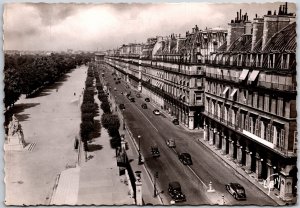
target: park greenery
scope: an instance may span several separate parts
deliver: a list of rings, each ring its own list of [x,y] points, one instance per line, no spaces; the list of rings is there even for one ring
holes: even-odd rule
[[[99,77],[99,73],[96,69],[94,74],[97,74],[96,79],[96,85],[98,93],[98,98],[101,102],[101,108],[103,112],[101,119],[102,126],[107,129],[108,133],[112,138],[110,142],[113,149],[114,148],[120,147],[121,143],[120,144],[121,141],[119,133],[120,121],[118,116],[112,113],[111,109],[111,105],[108,98],[108,94],[103,90],[103,87]]]
[[[97,110],[97,105],[94,100],[94,94],[95,88],[93,83],[94,79],[94,74],[93,69],[90,65],[87,71],[87,77],[85,82],[85,86],[83,94],[83,99],[81,107],[81,116],[80,133],[81,139],[84,145],[84,150],[88,152],[88,141],[89,141],[93,138],[94,128],[94,117],[96,116]]]
[[[87,63],[91,60],[92,54],[66,54],[52,53],[49,55],[29,55],[9,54],[5,54],[4,61],[4,94],[5,92],[4,103],[6,108],[13,106],[22,94],[24,94],[28,97],[44,87],[53,83],[61,79],[63,75],[69,72],[76,67]]]

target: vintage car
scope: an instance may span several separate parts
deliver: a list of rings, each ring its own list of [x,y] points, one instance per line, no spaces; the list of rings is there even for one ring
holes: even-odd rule
[[[178,156],[179,160],[185,165],[192,165],[193,164],[192,161],[191,157],[189,153],[180,153]]]
[[[176,118],[175,117],[172,121],[173,124],[175,125],[179,125],[179,120]]]
[[[153,157],[159,157],[160,155],[160,154],[159,150],[157,146],[152,146],[151,149],[151,153]]]
[[[242,186],[238,183],[230,183],[225,185],[226,190],[237,200],[246,200],[246,195],[244,187]]]
[[[175,148],[176,147],[175,140],[173,139],[170,139],[166,140],[166,142],[167,146],[171,148]]]
[[[140,106],[144,109],[147,109],[147,105],[148,104],[144,103]]]
[[[182,192],[181,190],[181,186],[179,182],[175,181],[174,182],[170,182],[169,185],[168,190],[169,194],[174,201],[177,202],[186,201],[186,197],[185,196]]]
[[[160,111],[157,109],[156,108],[153,112],[153,114],[158,115],[160,115]]]

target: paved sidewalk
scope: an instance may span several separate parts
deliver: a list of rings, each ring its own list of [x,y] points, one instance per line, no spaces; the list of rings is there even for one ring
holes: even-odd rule
[[[74,141],[74,137],[78,134],[80,121],[79,96],[82,90],[86,76],[87,66],[82,66],[73,70],[62,77],[63,78],[51,85],[46,87],[34,96],[29,98],[21,97],[15,105],[12,111],[19,120],[22,126],[26,143],[30,145],[26,151],[6,151],[4,156],[5,160],[5,201],[6,205],[49,205],[57,176],[69,166],[74,166],[76,159],[76,153],[73,147]]]
[[[50,204],[53,205],[76,205],[78,193],[79,183],[79,177],[80,169],[81,168],[77,167],[75,168],[71,168],[66,170],[61,173],[57,179],[57,183],[60,182],[58,183],[60,184],[56,184],[55,191],[52,197]]]
[[[77,205],[131,205],[135,204],[134,199],[130,197],[129,190],[130,190],[129,185],[123,182],[126,181],[125,176],[119,176],[119,168],[117,165],[116,156],[115,150],[111,148],[110,143],[110,137],[107,132],[107,130],[101,127],[100,137],[93,139],[93,142],[89,143],[88,161],[84,163],[84,159],[81,165],[79,188],[79,191]],[[98,120],[100,121],[100,117],[103,113],[100,107],[100,102],[95,95],[95,101],[99,106],[100,112],[99,116],[95,117],[95,121]]]

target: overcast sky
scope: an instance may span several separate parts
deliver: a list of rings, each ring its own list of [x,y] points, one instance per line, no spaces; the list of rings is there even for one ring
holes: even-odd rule
[[[145,42],[148,37],[163,36],[169,35],[172,33],[185,35],[186,30],[190,31],[193,26],[197,24],[200,29],[219,27],[227,28],[227,23],[236,17],[236,12],[242,9],[243,14],[247,11],[250,21],[254,18],[256,13],[260,16],[266,14],[268,10],[277,11],[281,3],[247,4],[218,4],[196,3],[166,3],[144,4],[49,4],[42,3],[35,4],[16,3],[4,5],[4,46],[5,50],[49,50],[53,51],[70,49],[77,50],[105,50],[118,47],[123,44],[134,42],[140,43]],[[288,12],[296,12],[295,4],[290,3],[288,7]]]

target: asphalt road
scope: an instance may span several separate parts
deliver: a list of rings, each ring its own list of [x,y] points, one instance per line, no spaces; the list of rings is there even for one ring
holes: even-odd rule
[[[183,127],[174,125],[166,116],[162,115],[157,116],[153,114],[154,107],[151,103],[147,103],[148,109],[143,109],[140,104],[145,103],[145,94],[140,98],[136,98],[134,90],[125,87],[126,83],[122,79],[121,84],[115,84],[114,76],[112,76],[112,71],[105,72],[105,79],[111,88],[111,92],[118,104],[123,103],[126,109],[123,112],[126,123],[138,143],[137,135],[141,135],[141,152],[145,159],[145,163],[152,175],[157,171],[159,176],[157,180],[159,191],[165,191],[161,195],[166,202],[171,200],[167,193],[168,185],[169,181],[177,181],[181,184],[183,193],[186,195],[187,201],[179,204],[188,204],[192,205],[207,204],[212,204],[222,200],[222,195],[224,195],[225,204],[230,205],[254,204],[255,205],[276,205],[276,203],[246,179],[241,176],[234,170],[226,165],[226,163],[212,153],[208,148],[196,141],[201,136],[200,132],[192,132],[186,131]],[[247,196],[247,201],[236,201],[225,189],[225,183],[236,182],[241,184],[245,188]],[[189,166],[184,165],[179,161],[177,153],[188,152],[192,157],[193,165]],[[157,145],[160,151],[160,158],[153,158],[150,151],[150,146]],[[171,138],[176,140],[176,149],[169,148],[164,141]],[[125,93],[131,91],[132,96],[135,97],[135,102],[130,102],[125,95]],[[214,194],[206,192],[210,181],[216,191]]]

